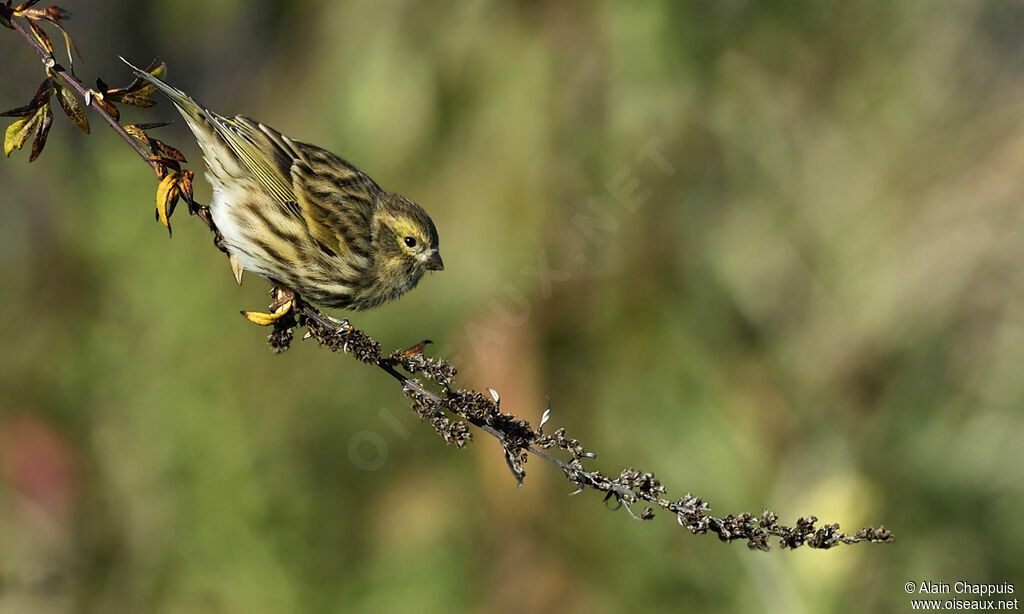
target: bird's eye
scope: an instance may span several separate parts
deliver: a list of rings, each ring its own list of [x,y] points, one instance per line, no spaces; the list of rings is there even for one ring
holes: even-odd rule
[[[404,243],[410,248],[411,248],[415,247],[417,243],[415,238],[410,236],[408,236],[404,238]]]

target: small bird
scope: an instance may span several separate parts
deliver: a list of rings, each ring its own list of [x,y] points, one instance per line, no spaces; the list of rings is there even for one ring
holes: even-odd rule
[[[237,281],[241,283],[242,270],[249,270],[319,306],[359,310],[368,309],[397,298],[415,287],[426,271],[443,271],[437,231],[429,215],[417,204],[398,194],[385,191],[370,177],[344,159],[317,146],[296,141],[263,124],[241,115],[230,118],[211,112],[182,91],[122,59],[140,79],[144,79],[169,98],[187,122],[203,153],[213,194],[209,209],[214,223],[221,234]]]

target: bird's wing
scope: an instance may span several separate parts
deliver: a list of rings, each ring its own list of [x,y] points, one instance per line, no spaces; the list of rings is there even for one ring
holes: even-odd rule
[[[288,139],[276,131],[245,116],[230,118],[216,116],[217,129],[242,164],[268,193],[283,205],[294,200],[291,172],[291,167],[299,155],[290,144]]]
[[[300,215],[304,220],[311,235],[328,252],[359,258],[369,258],[373,209],[382,190],[373,180],[348,162],[322,148],[295,141],[271,128],[242,116],[227,121],[230,131],[245,141],[233,146],[243,163],[269,192],[284,205],[289,213]],[[254,150],[249,156],[245,153]]]
[[[344,254],[357,259],[371,260],[372,221],[375,208],[384,191],[368,176],[341,158],[321,148],[302,143],[291,142],[301,155],[292,165],[290,170],[294,193],[311,234],[321,245],[338,254]]]

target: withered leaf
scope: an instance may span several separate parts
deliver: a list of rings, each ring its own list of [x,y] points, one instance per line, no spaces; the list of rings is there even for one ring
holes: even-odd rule
[[[166,76],[167,66],[163,61],[156,57],[147,67],[145,71],[155,77],[162,79]]]
[[[156,122],[154,123],[132,124],[123,125],[123,128],[129,135],[148,145],[151,139],[145,132],[149,130],[166,126],[170,124],[170,122]]]
[[[33,21],[45,21],[49,22],[59,29],[63,35],[72,75],[74,72],[74,60],[75,56],[81,57],[70,36],[62,24],[62,21],[69,18],[70,14],[62,8],[55,6],[51,6],[44,9],[28,9],[20,12],[19,15]]]
[[[105,97],[113,101],[142,108],[152,107],[157,103],[148,96],[156,91],[154,86],[139,78],[135,78],[127,87],[105,90]],[[145,71],[160,78],[166,73],[166,64],[158,60],[154,60]]]
[[[68,119],[88,135],[90,132],[90,127],[82,107],[74,93],[68,89],[54,82],[54,88],[57,93],[57,98],[60,105]]]
[[[250,321],[261,326],[270,326],[285,316],[292,308],[294,304],[294,299],[289,299],[284,302],[275,309],[273,313],[269,313],[250,311],[241,311],[241,314]]]
[[[50,106],[48,105],[41,107],[38,113],[42,118],[35,132],[36,135],[32,147],[29,162],[35,161],[41,153],[46,143],[49,131],[52,124],[53,116]]]
[[[400,352],[399,357],[404,359],[423,354],[426,345],[433,343],[431,340],[427,339],[420,342]]]
[[[99,96],[92,96],[92,104],[99,107],[108,114],[116,121],[118,121],[120,117],[119,110],[112,104]]]
[[[148,82],[136,77],[127,89],[140,95],[147,96],[156,92],[156,88]],[[156,58],[148,65],[145,71],[158,79],[163,79],[167,71],[167,65],[158,58]]]
[[[146,130],[167,126],[170,122],[159,122],[157,123],[129,124],[122,127],[126,133],[132,137],[146,144],[153,154],[146,159],[153,167],[158,179],[164,179],[170,171],[181,171],[181,162],[185,162],[184,156],[177,150],[148,135]],[[191,196],[191,171],[188,175],[188,195],[182,194],[190,201],[190,213],[192,209]]]
[[[178,173],[170,173],[163,178],[158,187],[156,198],[156,213],[157,219],[168,229],[170,237],[171,229],[169,220],[173,212],[176,202],[180,196],[180,192],[178,188]]]
[[[45,20],[59,26],[61,21],[69,18],[70,14],[65,10],[56,6],[51,6],[44,9],[31,9],[19,10],[19,15],[32,20]]]
[[[167,160],[171,160],[177,162],[187,162],[187,161],[181,152],[175,148],[164,143],[158,139],[148,138],[149,144],[153,153],[158,157]]]
[[[148,142],[148,137],[143,129],[140,125],[132,124],[128,124],[123,126],[124,131],[131,136],[136,139],[143,142]]]
[[[33,115],[38,109],[47,103],[53,90],[53,79],[47,78],[39,86],[29,103],[23,106],[0,113],[0,116],[16,117]]]
[[[147,159],[153,167],[157,178],[163,180],[168,174],[168,173],[179,169],[174,168],[161,158],[154,156],[152,156]]]
[[[157,103],[152,99],[146,96],[130,92],[120,92],[116,90],[107,93],[104,98],[109,98],[113,101],[141,108],[148,108],[153,106]]]
[[[0,117],[24,117],[33,115],[38,107],[31,103],[0,113]]]
[[[20,118],[15,121],[5,131],[4,150],[5,156],[9,157],[14,149],[20,149],[34,130],[38,115],[33,115]]]
[[[34,37],[48,54],[53,54],[54,48],[51,40],[48,34],[38,25],[31,20],[28,24]]]
[[[185,170],[181,174],[178,184],[180,195],[188,204],[190,213],[194,213],[194,192],[193,188],[194,172],[189,170]]]
[[[48,77],[41,82],[33,96],[33,101],[37,101],[37,105],[41,106],[45,100],[47,100],[51,92],[52,88],[53,79]]]
[[[148,123],[134,124],[138,129],[143,131],[165,127],[173,123],[169,121],[163,121],[161,122],[154,122]]]

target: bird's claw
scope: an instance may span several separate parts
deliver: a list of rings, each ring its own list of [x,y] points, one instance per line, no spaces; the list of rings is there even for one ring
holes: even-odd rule
[[[337,332],[342,332],[346,331],[352,327],[348,319],[337,319],[327,314],[323,314],[326,319],[332,323],[337,325]]]

